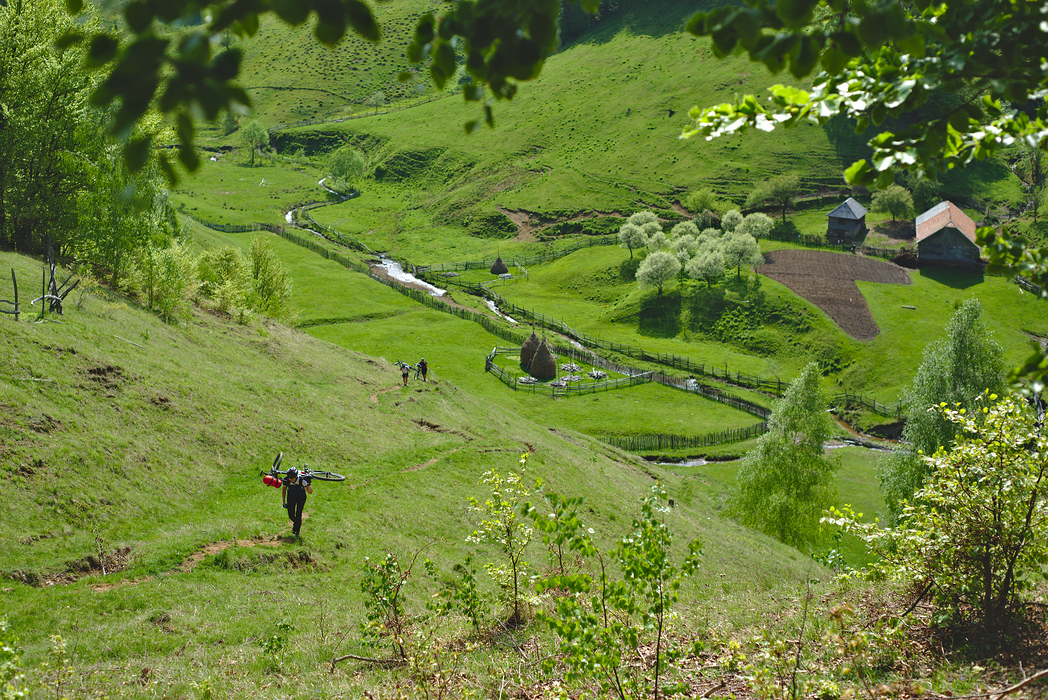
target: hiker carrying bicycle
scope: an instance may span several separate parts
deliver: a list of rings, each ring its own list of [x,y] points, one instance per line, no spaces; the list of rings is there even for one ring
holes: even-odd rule
[[[421,358],[417,366],[421,375],[422,382],[427,382],[428,365],[425,359]]]
[[[303,509],[308,495],[313,493],[309,478],[300,478],[296,468],[290,467],[283,481],[282,488],[282,500],[287,511],[293,527],[293,534],[297,537],[300,533]]]

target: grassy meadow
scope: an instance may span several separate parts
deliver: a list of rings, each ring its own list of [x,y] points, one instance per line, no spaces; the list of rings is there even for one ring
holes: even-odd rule
[[[272,129],[275,152],[251,161],[232,136],[206,131],[209,159],[170,194],[197,249],[232,246],[247,252],[254,238],[264,235],[293,279],[294,314],[286,324],[259,317],[241,325],[201,301],[186,320],[165,324],[132,300],[88,280],[68,298],[65,315],[40,317],[35,305],[17,322],[0,315],[0,487],[3,499],[0,600],[37,698],[244,698],[557,697],[562,670],[542,670],[559,643],[533,614],[554,607],[553,594],[528,596],[529,625],[506,628],[505,584],[483,570],[501,561],[497,547],[466,541],[480,524],[467,499],[493,496],[481,479],[489,469],[508,474],[527,452],[526,485],[586,500],[580,515],[603,548],[632,532],[642,496],[659,483],[675,505],[660,516],[672,533],[675,562],[693,537],[704,541],[700,569],[684,585],[668,631],[702,649],[688,659],[691,697],[725,680],[740,698],[748,693],[731,640],[752,654],[763,634],[818,643],[833,629],[827,611],[843,602],[884,611],[903,607],[878,585],[833,582],[834,573],[812,558],[835,546],[829,532],[804,553],[720,516],[741,458],[757,441],[634,456],[599,439],[655,433],[695,436],[757,422],[750,413],[654,383],[570,398],[510,389],[483,369],[489,351],[510,342],[481,325],[425,304],[269,231],[224,234],[200,223],[286,225],[285,212],[313,200],[327,203],[308,212],[316,221],[410,265],[521,258],[578,243],[576,233],[551,238],[542,228],[577,215],[615,230],[619,218],[650,208],[669,223],[691,217],[680,204],[688,192],[705,186],[736,207],[759,180],[799,173],[805,196],[785,226],[804,234],[821,235],[827,212],[849,192],[838,174],[867,149],[845,122],[703,142],[678,139],[688,110],[778,83],[741,58],[714,59],[708,45],[680,31],[695,7],[667,1],[625,8],[562,49],[512,102],[494,105],[497,128],[466,136],[461,125],[478,116],[475,105],[396,81],[413,18],[436,5],[430,0],[376,5],[386,35],[377,48],[351,37],[331,51],[303,32],[270,20],[240,45],[255,116]],[[506,300],[596,337],[729,370],[789,381],[812,359],[820,363],[827,392],[848,389],[890,403],[902,397],[922,357],[960,303],[974,296],[1010,364],[1026,356],[1029,339],[1048,337],[1048,307],[1003,278],[964,272],[913,270],[910,285],[857,284],[882,332],[871,342],[850,339],[826,314],[779,283],[746,269],[713,285],[671,281],[661,295],[634,280],[642,253],[607,244],[527,267],[527,276],[494,287]],[[389,553],[413,568],[403,587],[406,610],[416,616],[471,556],[491,615],[479,633],[456,616],[416,644],[427,653],[398,668],[366,661],[389,651],[363,644],[365,564]],[[344,483],[314,483],[301,539],[292,538],[279,491],[263,486],[259,475],[282,450],[285,466],[310,466],[345,474]],[[883,451],[843,445],[843,426],[828,451],[840,456],[839,498],[872,519],[883,509],[876,470]],[[1003,160],[941,182],[969,205],[1015,205],[1023,194]],[[341,202],[321,188],[327,153],[345,142],[364,149],[369,171],[358,198]],[[922,660],[921,681],[893,691],[967,691],[958,666]],[[0,269],[14,269],[25,301],[43,262],[3,252]],[[423,358],[430,364],[430,382],[402,385],[396,362]],[[551,572],[555,561],[536,539],[526,554],[533,575]],[[501,321],[478,299],[450,285],[450,302]],[[726,391],[764,406],[774,405],[773,396],[724,385]],[[624,356],[611,357],[627,365],[684,376],[685,372]],[[868,555],[847,537],[839,545],[849,565]],[[363,265],[373,258],[325,241],[321,245]],[[462,282],[495,281],[484,268],[461,274]],[[506,213],[531,217],[532,228],[519,234]],[[799,247],[792,243],[761,241],[763,251]],[[421,571],[427,558],[440,570],[436,582]],[[866,415],[863,423],[890,422],[892,417]],[[333,657],[365,656],[330,667]]]

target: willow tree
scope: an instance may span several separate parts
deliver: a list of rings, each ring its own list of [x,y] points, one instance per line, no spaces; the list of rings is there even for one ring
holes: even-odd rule
[[[900,447],[882,462],[880,478],[890,520],[895,521],[904,505],[924,483],[929,473],[930,463],[920,457],[933,455],[941,448],[948,450],[953,446],[956,430],[954,425],[937,407],[942,403],[955,408],[971,409],[976,399],[986,391],[1001,392],[1004,382],[1003,350],[983,323],[981,303],[973,297],[962,304],[947,323],[944,336],[925,347],[921,364],[903,400],[906,419]]]
[[[768,431],[758,439],[757,445],[743,460],[737,476],[737,485],[728,502],[728,513],[744,525],[760,530],[787,544],[799,547],[811,543],[817,536],[820,516],[837,498],[835,474],[840,468],[840,459],[826,455],[823,445],[831,435],[832,421],[826,410],[827,402],[819,384],[818,365],[812,361],[789,386],[782,399],[776,403],[768,422]]]

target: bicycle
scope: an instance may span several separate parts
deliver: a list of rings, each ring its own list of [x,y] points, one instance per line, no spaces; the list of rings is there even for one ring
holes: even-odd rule
[[[394,363],[401,368],[406,368],[409,370],[414,370],[414,374],[413,378],[416,380],[419,380],[421,376],[421,369],[418,365],[408,364],[398,360]]]
[[[329,471],[317,470],[310,470],[307,465],[303,465],[298,471],[302,480],[313,480],[333,482],[341,482],[347,478],[343,475]],[[264,477],[268,476],[279,483],[287,474],[286,470],[280,470],[283,454],[281,451],[276,457],[272,466],[268,472],[264,471],[260,472],[260,476]]]

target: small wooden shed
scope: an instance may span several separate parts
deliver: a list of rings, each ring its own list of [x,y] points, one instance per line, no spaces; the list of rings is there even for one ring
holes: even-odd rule
[[[981,265],[981,250],[976,242],[976,223],[958,207],[949,201],[944,201],[919,215],[916,220],[916,241],[918,262],[949,266],[967,267]]]
[[[828,214],[827,239],[832,242],[837,242],[847,239],[854,239],[866,231],[865,217],[868,211],[853,198],[850,197]]]

